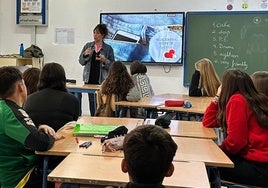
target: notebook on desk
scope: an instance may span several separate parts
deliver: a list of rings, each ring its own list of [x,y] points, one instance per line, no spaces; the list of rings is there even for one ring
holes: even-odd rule
[[[86,136],[103,135],[108,135],[109,132],[119,127],[119,125],[103,124],[76,124],[76,126],[74,128],[73,135],[76,136]]]

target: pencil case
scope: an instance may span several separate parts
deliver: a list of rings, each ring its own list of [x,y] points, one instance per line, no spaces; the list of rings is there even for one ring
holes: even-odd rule
[[[167,100],[165,100],[165,106],[168,107],[180,107],[184,105],[184,100],[169,99]]]

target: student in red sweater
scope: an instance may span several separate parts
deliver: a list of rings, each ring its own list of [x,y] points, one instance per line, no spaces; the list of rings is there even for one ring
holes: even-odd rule
[[[268,100],[265,96],[258,93],[249,75],[240,70],[231,69],[224,72],[222,78],[222,84],[219,88],[216,96],[205,111],[203,122],[204,127],[221,127],[226,135],[220,147],[230,158],[234,162],[235,168],[219,168],[221,179],[241,184],[245,184],[255,186],[268,187],[268,104]]]

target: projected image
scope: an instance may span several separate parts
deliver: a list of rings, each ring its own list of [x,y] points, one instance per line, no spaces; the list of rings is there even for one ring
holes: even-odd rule
[[[144,63],[160,64],[182,64],[183,32],[184,12],[173,13],[101,13],[100,18],[100,22],[107,25],[109,32],[108,36],[104,41],[113,47],[114,51],[116,61],[117,60],[125,62],[131,62],[135,60],[138,60]]]

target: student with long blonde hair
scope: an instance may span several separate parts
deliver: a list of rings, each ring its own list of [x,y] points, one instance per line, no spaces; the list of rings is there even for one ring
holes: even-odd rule
[[[207,58],[203,58],[195,63],[195,71],[192,77],[189,88],[189,96],[209,96],[211,97],[216,95],[217,94],[217,90],[221,83],[219,77],[216,72],[212,62],[208,59]]]

